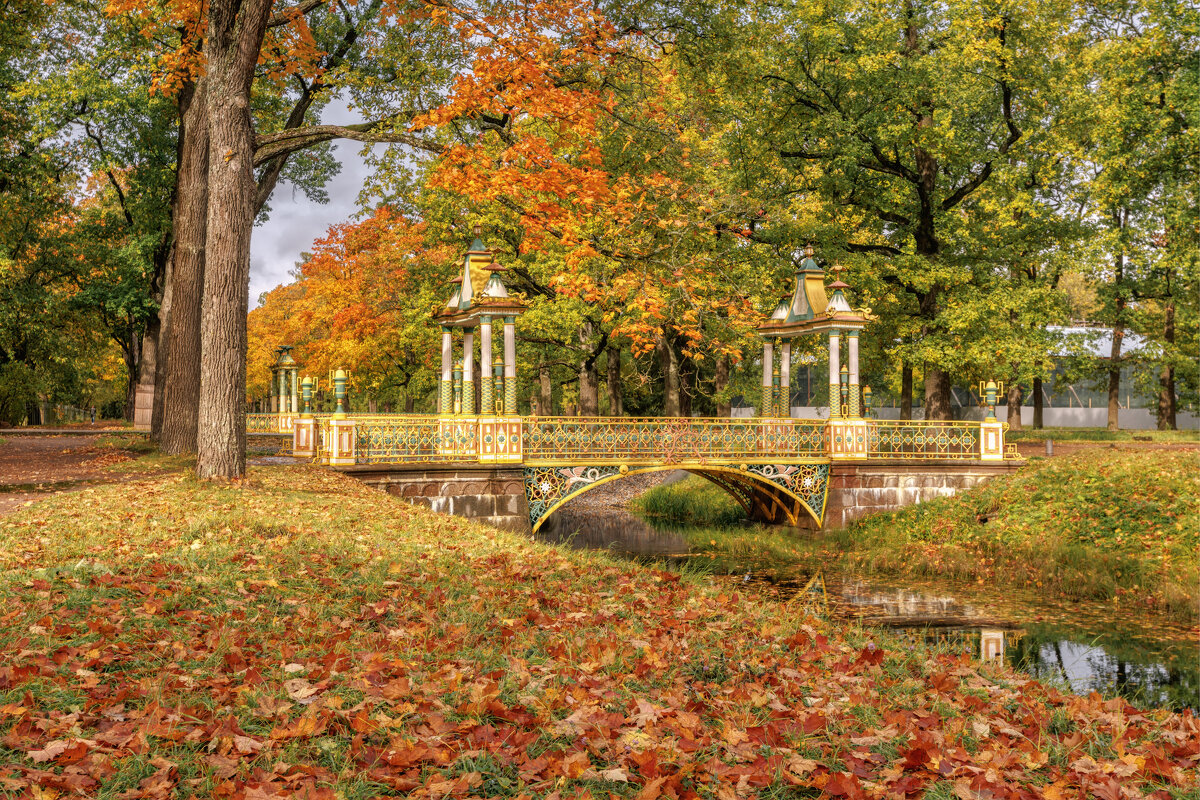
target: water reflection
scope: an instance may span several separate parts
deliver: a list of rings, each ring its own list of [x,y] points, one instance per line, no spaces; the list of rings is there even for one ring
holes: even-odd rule
[[[1026,603],[1014,609],[1012,602],[998,606],[993,599],[959,587],[922,586],[920,590],[866,581],[856,576],[829,574],[818,565],[781,568],[752,555],[740,560],[722,559],[720,571],[784,599],[802,596],[833,617],[893,629],[903,637],[954,652],[968,652],[980,660],[1003,663],[1076,693],[1118,694],[1144,705],[1200,709],[1200,677],[1194,641],[1187,646],[1145,637],[1138,631],[1121,631],[1111,624],[1102,608],[1096,614],[1075,605],[1069,615],[1051,604]],[[687,528],[662,529],[622,509],[609,507],[573,509],[568,505],[545,522],[537,538],[582,549],[602,549],[633,558],[707,566],[711,560],[691,546]]]

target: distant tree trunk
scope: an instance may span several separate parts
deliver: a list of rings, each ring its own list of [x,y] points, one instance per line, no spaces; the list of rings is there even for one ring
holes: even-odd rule
[[[1038,377],[1033,379],[1033,419],[1032,424],[1035,429],[1040,429],[1044,427],[1043,422],[1043,416],[1044,396],[1043,383],[1042,378]]]
[[[1123,278],[1125,257],[1122,253],[1115,258],[1115,272],[1113,284],[1116,289],[1115,305],[1109,367],[1107,425],[1108,431],[1117,431],[1119,427],[1119,410],[1121,359],[1124,330],[1124,309],[1127,301],[1124,295]],[[1123,209],[1114,213],[1114,219],[1118,227],[1123,229],[1127,221],[1127,212]]]
[[[539,379],[538,414],[542,416],[552,416],[554,413],[553,400],[553,389],[551,371],[549,364],[543,363],[539,365]]]
[[[913,371],[911,365],[906,362],[902,366],[902,383],[900,399],[900,418],[903,420],[912,420],[913,392]]]
[[[1023,397],[1023,392],[1020,386],[1015,379],[1009,381],[1006,394],[1007,410],[1007,421],[1010,430],[1020,430],[1022,425],[1021,420],[1021,408]]]
[[[168,289],[164,296],[165,322],[165,341],[158,355],[160,363],[157,372],[152,437],[156,431],[161,450],[168,454],[195,453],[200,389],[201,341],[201,311],[203,291],[207,221],[209,141],[208,135],[206,78],[201,78],[186,99],[181,99],[180,155],[173,223],[175,241]]]
[[[1175,430],[1177,424],[1176,415],[1175,370],[1171,362],[1173,347],[1175,340],[1175,304],[1173,299],[1169,299],[1165,306],[1164,340],[1166,344],[1164,351],[1166,359],[1160,371],[1160,388],[1158,400],[1157,426],[1159,430]]]
[[[208,33],[205,43],[208,89],[207,95],[210,138],[208,224],[201,331],[202,352],[197,449],[197,475],[201,478],[237,478],[245,473],[246,432],[245,427],[246,330],[251,232],[255,213],[256,188],[252,164],[254,140],[250,110],[250,89],[271,7],[271,0],[214,0],[210,3]]]
[[[715,367],[714,386],[715,395],[719,398],[729,385],[730,359],[728,355],[723,355],[717,358]],[[731,403],[726,399],[716,401],[715,413],[718,418],[729,418],[731,414]]]
[[[948,374],[938,368],[928,367],[925,370],[925,412],[924,416],[925,420],[953,420],[950,385]]]
[[[693,412],[693,397],[696,380],[696,366],[693,360],[682,354],[676,353],[676,359],[679,366],[678,372],[679,386],[679,417],[691,417]]]
[[[599,415],[599,378],[597,361],[599,353],[592,351],[595,330],[592,322],[586,321],[580,325],[578,332],[579,342],[585,353],[584,358],[580,365],[578,373],[579,381],[579,400],[578,415],[593,417]]]
[[[677,356],[666,335],[662,332],[657,339],[656,348],[663,380],[663,415],[669,417],[680,417],[680,395],[679,368]]]
[[[406,392],[404,400],[404,413],[413,413],[415,410],[415,397]]]
[[[610,415],[616,417],[624,416],[622,384],[621,379],[621,351],[619,347],[610,346],[607,351],[607,385],[610,401]]]

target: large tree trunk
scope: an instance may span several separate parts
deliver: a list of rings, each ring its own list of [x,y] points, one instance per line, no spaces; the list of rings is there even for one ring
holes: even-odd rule
[[[1020,430],[1022,426],[1021,419],[1021,407],[1023,399],[1023,392],[1020,386],[1014,378],[1009,382],[1006,394],[1007,412],[1007,422],[1010,430]]]
[[[913,371],[910,364],[904,363],[902,366],[902,382],[900,400],[900,419],[905,420],[912,420],[913,392]]]
[[[679,379],[679,417],[691,417],[693,412],[693,402],[694,387],[697,381],[695,362],[682,353],[677,353],[676,358],[679,365],[678,375]]]
[[[1034,378],[1032,391],[1033,395],[1033,417],[1032,424],[1035,429],[1040,429],[1044,427],[1043,420],[1044,393],[1043,386],[1043,382],[1041,378]]]
[[[245,473],[246,432],[245,428],[246,318],[248,308],[250,240],[255,211],[255,183],[252,165],[254,144],[250,107],[250,88],[271,7],[271,0],[215,0],[210,4],[208,34],[204,47],[208,71],[209,171],[208,233],[203,284],[205,303],[201,320],[202,350],[197,448],[197,475],[202,478],[237,478]]]
[[[663,380],[663,415],[667,417],[678,417],[680,413],[680,396],[679,367],[676,353],[665,334],[660,334],[656,343],[656,349],[660,364],[660,368]]]
[[[138,381],[138,370],[141,359],[141,338],[135,334],[131,338],[129,350],[124,352],[127,371],[127,378],[126,399],[123,416],[126,421],[132,422],[134,418]]]
[[[936,420],[945,421],[953,419],[951,400],[950,382],[948,374],[937,368],[925,367],[925,420]]]
[[[610,346],[607,351],[607,385],[610,401],[610,415],[614,417],[624,416],[622,383],[621,378],[621,351],[619,347]]]
[[[719,398],[729,385],[730,359],[728,355],[722,355],[716,360],[714,382],[715,397]],[[715,411],[717,418],[729,418],[731,414],[731,404],[728,399],[717,399]]]
[[[181,148],[174,213],[174,244],[168,291],[164,294],[165,342],[159,353],[155,398],[155,418],[152,435],[157,435],[161,451],[170,454],[193,453],[197,447],[197,424],[200,393],[201,337],[200,331],[207,223],[209,146],[206,86],[207,79],[201,78],[186,99],[181,99]]]
[[[1173,345],[1175,341],[1175,305],[1173,300],[1168,300],[1165,306],[1164,340],[1166,345],[1164,349],[1165,360],[1160,372],[1160,387],[1158,401],[1157,426],[1159,430],[1175,430],[1177,425],[1176,414],[1175,371],[1170,360],[1173,356]]]

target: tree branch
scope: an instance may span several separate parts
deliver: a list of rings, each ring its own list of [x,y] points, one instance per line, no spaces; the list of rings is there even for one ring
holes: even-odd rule
[[[268,28],[283,26],[325,4],[328,0],[303,0],[298,5],[282,9],[271,16],[267,24]]]
[[[284,130],[256,136],[255,143],[254,165],[259,166],[275,158],[324,142],[341,138],[368,143],[400,143],[433,154],[442,154],[446,148],[440,143],[412,134],[376,130],[386,121],[374,121],[365,123],[348,125],[318,125]]]

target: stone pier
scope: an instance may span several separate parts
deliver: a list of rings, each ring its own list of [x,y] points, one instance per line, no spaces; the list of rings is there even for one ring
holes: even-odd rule
[[[1013,461],[988,461],[932,460],[901,463],[879,460],[835,461],[832,468],[823,528],[829,530],[844,528],[852,521],[870,514],[894,510],[936,498],[953,495],[984,482],[993,477],[1015,471],[1025,462]]]
[[[338,470],[414,504],[423,505],[437,512],[451,514],[480,521],[502,529],[528,533],[530,529],[529,511],[524,488],[522,466],[484,466],[469,463],[449,464],[382,464],[346,466]]]

